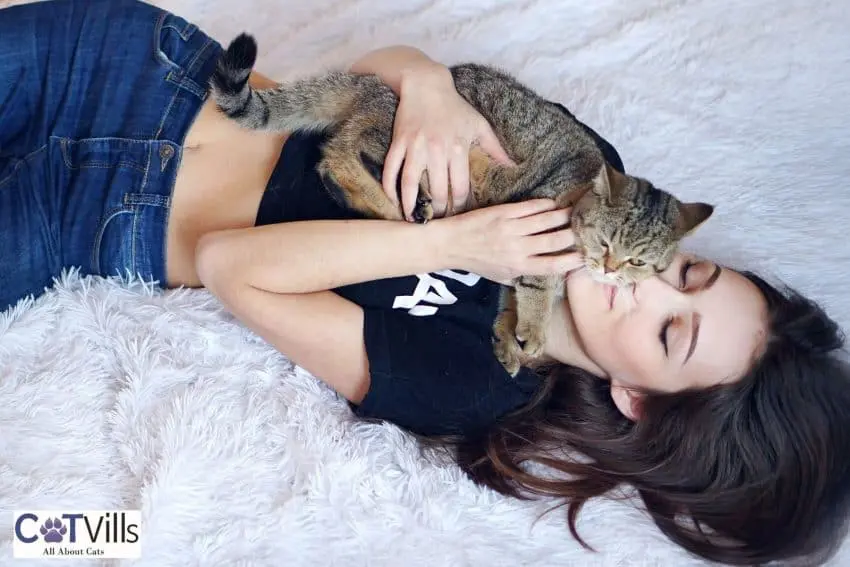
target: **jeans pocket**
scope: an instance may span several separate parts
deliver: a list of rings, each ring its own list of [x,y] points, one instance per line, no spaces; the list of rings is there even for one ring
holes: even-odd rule
[[[100,138],[78,139],[59,138],[55,140],[60,146],[62,163],[57,174],[62,176],[60,183],[64,187],[58,213],[61,220],[60,238],[65,264],[83,265],[93,274],[107,276],[137,272],[136,241],[138,204],[127,197],[144,191],[151,175],[151,153],[154,142],[120,138]]]
[[[206,51],[214,44],[213,40],[200,31],[197,26],[176,15],[166,12],[160,15],[154,32],[154,48],[157,60],[168,69],[166,80],[178,86],[191,92],[201,99],[206,95],[207,85],[199,83],[196,79],[199,68],[205,60]]]
[[[198,28],[184,19],[171,13],[162,13],[159,17],[155,32],[155,47],[157,59],[163,64],[173,69],[178,73],[182,73],[189,63],[188,59],[191,55],[186,48]]]

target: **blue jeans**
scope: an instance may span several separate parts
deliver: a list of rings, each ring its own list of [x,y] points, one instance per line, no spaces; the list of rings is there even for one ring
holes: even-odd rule
[[[207,82],[222,47],[191,23],[155,7],[130,0],[55,0],[0,9],[0,313],[26,295],[40,295],[64,269],[74,267],[84,274],[105,276],[133,274],[165,285],[166,230],[173,183],[182,155],[182,141],[207,95]]]

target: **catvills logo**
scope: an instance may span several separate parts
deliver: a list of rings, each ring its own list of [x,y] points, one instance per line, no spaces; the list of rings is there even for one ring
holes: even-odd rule
[[[35,511],[15,511],[13,521],[13,555],[17,558],[79,557],[84,558],[138,558],[141,554],[141,512],[136,510],[98,511],[69,511],[39,510]]]

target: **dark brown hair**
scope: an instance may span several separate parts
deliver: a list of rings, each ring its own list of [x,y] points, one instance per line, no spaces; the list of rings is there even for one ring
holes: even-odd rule
[[[850,492],[850,372],[833,352],[841,348],[844,339],[838,326],[815,303],[788,289],[780,291],[754,274],[744,273],[763,293],[769,308],[769,337],[762,355],[742,380],[701,390],[668,394],[646,393],[638,422],[626,420],[611,400],[609,383],[578,369],[560,364],[543,371],[544,385],[536,399],[481,437],[454,440],[458,464],[476,481],[507,495],[526,498],[538,495],[560,498],[568,510],[569,530],[586,547],[575,526],[582,504],[623,484],[634,487],[657,526],[674,542],[702,558],[737,565],[749,565],[794,558],[817,563],[834,554],[845,525],[845,510]],[[563,474],[538,476],[523,466],[531,461]]]

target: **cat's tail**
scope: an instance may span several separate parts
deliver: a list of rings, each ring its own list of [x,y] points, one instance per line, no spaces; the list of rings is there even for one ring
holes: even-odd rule
[[[233,40],[219,59],[211,80],[212,97],[221,111],[244,127],[259,130],[288,131],[312,131],[323,130],[338,123],[346,117],[362,89],[367,77],[341,72],[331,72],[320,76],[306,78],[267,89],[254,89],[247,81],[257,58],[257,43],[253,37],[243,33]]]

